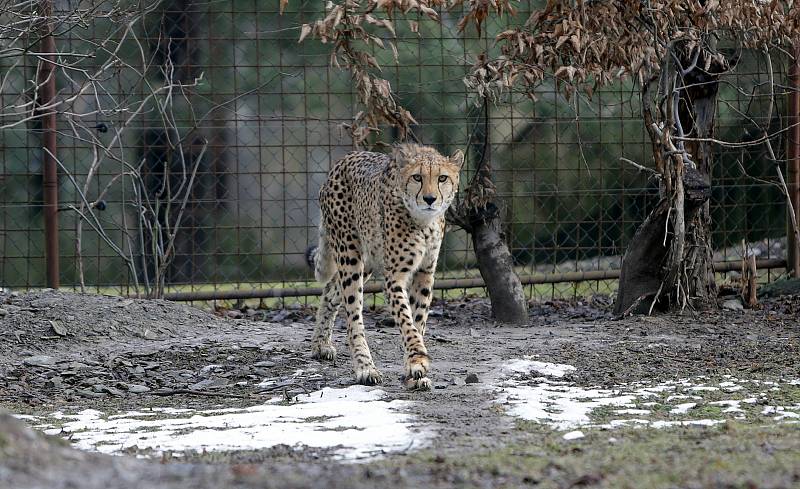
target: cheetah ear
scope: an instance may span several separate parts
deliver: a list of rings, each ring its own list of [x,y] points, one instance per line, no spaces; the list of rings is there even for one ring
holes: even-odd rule
[[[453,162],[460,170],[463,166],[465,157],[463,151],[459,149],[452,154],[450,158]]]

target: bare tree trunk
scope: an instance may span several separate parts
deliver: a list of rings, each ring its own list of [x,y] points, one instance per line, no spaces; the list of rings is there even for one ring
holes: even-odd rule
[[[484,212],[485,218],[477,218],[472,222],[471,237],[479,269],[487,288],[491,303],[493,316],[498,322],[521,325],[528,323],[527,304],[521,283],[513,268],[513,259],[503,237],[498,209],[490,202]]]
[[[614,309],[615,313],[651,313],[655,306],[663,309],[704,308],[716,306],[717,291],[713,271],[709,200],[711,192],[710,174],[712,154],[709,142],[691,141],[684,138],[712,139],[717,97],[719,75],[727,66],[725,60],[700,48],[688,52],[678,43],[670,45],[661,71],[656,104],[659,108],[659,120],[654,122],[650,107],[647,81],[642,86],[642,103],[645,122],[653,144],[654,157],[660,178],[661,200],[639,229],[630,244],[623,260],[619,289]]]
[[[477,166],[476,173],[465,192],[466,196],[449,216],[452,221],[470,233],[480,272],[486,286],[491,303],[493,316],[498,322],[519,325],[528,324],[527,302],[521,282],[513,269],[513,259],[504,238],[499,208],[493,201],[495,192],[492,180],[491,151],[489,117],[489,104],[485,101],[483,131],[475,145]]]

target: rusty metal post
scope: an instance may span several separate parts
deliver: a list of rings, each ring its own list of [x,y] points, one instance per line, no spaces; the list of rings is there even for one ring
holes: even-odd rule
[[[43,160],[43,170],[44,230],[47,286],[51,288],[59,288],[59,235],[58,212],[58,171],[56,158],[57,150],[57,125],[56,112],[54,108],[46,108],[54,102],[56,96],[55,49],[55,41],[52,30],[53,0],[41,0],[43,20],[42,31],[43,36],[40,42],[40,58],[38,77],[38,84],[40,92],[40,107],[44,107],[41,119],[42,128]]]
[[[794,61],[790,61],[789,77],[790,89],[787,104],[787,120],[790,128],[787,140],[787,173],[786,182],[789,194],[789,200],[800,217],[800,42],[795,41],[794,50]],[[796,277],[800,277],[800,245],[797,241],[791,221],[791,217],[787,211],[787,272]],[[798,221],[794,226],[800,225]]]

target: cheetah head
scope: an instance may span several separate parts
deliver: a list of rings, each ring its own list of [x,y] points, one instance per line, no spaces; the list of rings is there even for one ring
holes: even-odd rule
[[[413,218],[422,222],[429,222],[445,213],[456,195],[459,183],[459,173],[464,161],[463,151],[457,150],[451,157],[445,157],[433,148],[412,144],[403,144],[395,147],[394,158],[398,165],[399,173],[399,185],[404,204]]]

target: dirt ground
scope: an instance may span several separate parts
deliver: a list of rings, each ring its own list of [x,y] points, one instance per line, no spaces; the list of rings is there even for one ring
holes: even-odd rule
[[[342,463],[325,450],[278,445],[267,449],[214,452],[153,453],[134,449],[119,457],[73,449],[63,437],[39,435],[13,416],[0,415],[0,488],[55,488],[378,487],[800,487],[800,427],[790,416],[768,417],[765,405],[800,406],[800,305],[800,295],[768,298],[758,310],[727,310],[648,317],[611,318],[609,298],[533,303],[528,327],[514,328],[494,325],[485,298],[434,303],[426,341],[434,362],[431,376],[436,388],[428,392],[408,392],[400,383],[402,353],[397,332],[378,310],[367,314],[368,339],[389,399],[409,401],[415,421],[433,436],[424,447],[395,452],[365,463]],[[290,403],[294,397],[329,386],[346,387],[353,382],[341,323],[334,337],[340,355],[335,365],[310,359],[309,346],[314,310],[236,311],[214,315],[182,304],[44,291],[0,296],[0,409],[15,415],[44,416],[57,411],[73,413],[91,409],[113,414],[156,407],[203,409],[243,408],[280,396]],[[665,430],[622,426],[615,429],[587,429],[580,440],[564,440],[564,430],[512,416],[498,399],[498,376],[507,361],[521,357],[576,367],[561,379],[571,385],[611,389],[627,385],[650,385],[690,378],[719,383],[730,377],[773,386],[743,417],[732,418],[711,409],[713,398],[703,398],[704,414],[722,420],[713,426],[677,425]],[[606,413],[599,409],[591,419],[602,422]]]

